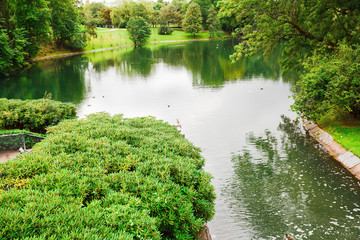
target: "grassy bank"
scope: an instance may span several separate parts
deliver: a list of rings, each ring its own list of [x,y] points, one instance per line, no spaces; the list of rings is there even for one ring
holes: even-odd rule
[[[352,152],[356,155],[360,157],[360,121],[353,121],[351,122],[336,122],[329,124],[320,124],[320,128],[321,127],[327,132],[334,137],[335,141],[342,145],[344,148]]]
[[[134,44],[129,38],[126,29],[108,29],[96,28],[97,38],[92,38],[88,41],[86,46],[83,51],[88,51],[97,50],[105,48],[119,47]],[[174,29],[174,32],[170,35],[159,35],[157,32],[159,28],[151,28],[152,33],[148,41],[149,42],[165,41],[184,40],[188,40],[209,39],[209,32],[202,32],[195,35],[195,37],[191,34],[185,32],[180,29]],[[62,54],[70,53],[70,51],[64,50],[56,50],[55,52],[52,46],[43,46],[37,57],[54,56]],[[219,37],[227,37],[231,35],[225,33],[221,33]]]

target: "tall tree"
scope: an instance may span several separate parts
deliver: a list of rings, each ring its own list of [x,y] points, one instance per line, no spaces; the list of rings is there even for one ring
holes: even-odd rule
[[[51,25],[53,33],[53,39],[56,47],[61,48],[68,48],[74,50],[81,49],[86,46],[86,37],[85,33],[81,32],[80,24],[79,11],[76,6],[77,0],[50,0],[51,16]]]
[[[202,20],[201,13],[199,5],[195,3],[191,3],[188,8],[186,12],[186,13],[182,26],[184,30],[185,31],[194,35],[202,30]]]
[[[300,62],[308,56],[320,45],[326,45],[329,51],[334,51],[341,41],[345,41],[349,43],[355,43],[360,41],[359,19],[360,1],[314,0],[316,1],[298,0],[281,0],[277,1],[269,0],[238,0],[239,11],[245,14],[251,12],[254,18],[240,31],[244,34],[243,40],[236,49],[236,53],[232,58],[237,59],[244,55],[253,54],[257,52],[262,52],[267,53],[280,42],[284,43],[285,50],[282,61],[284,66],[290,66]]]
[[[161,8],[160,13],[160,18],[162,22],[166,21],[168,23],[173,23],[173,24],[177,23],[181,23],[183,17],[182,16],[182,15],[176,8],[173,4],[169,4]]]
[[[25,47],[28,43],[23,29],[17,27],[16,20],[13,16],[14,14],[14,7],[13,2],[6,0],[0,0],[0,76],[8,75],[10,73],[25,65],[24,59],[29,54],[25,51]]]
[[[212,37],[220,31],[221,27],[220,22],[218,17],[217,12],[214,6],[213,6],[211,7],[210,7],[207,21],[210,37]]]
[[[112,8],[108,7],[103,8],[101,10],[100,16],[103,20],[104,18],[105,23],[108,25],[112,25],[111,16]]]
[[[127,25],[127,29],[129,36],[130,39],[134,42],[135,46],[145,43],[150,36],[151,34],[150,26],[148,24],[142,17],[131,17]]]
[[[191,3],[195,3],[199,5],[201,11],[202,21],[203,26],[206,26],[206,23],[210,7],[212,6],[212,4],[211,0],[192,0]]]
[[[135,3],[132,1],[127,0],[123,0],[114,7],[112,12],[111,13],[111,18],[112,22],[115,26],[125,28],[131,16],[133,7]]]
[[[50,25],[49,27],[50,17],[50,10],[48,7],[48,2],[44,0],[18,0],[13,2],[14,6],[14,10],[17,27],[24,29],[24,34],[27,39],[28,43],[24,50],[29,53],[29,57],[34,57],[38,52],[40,48],[41,43],[49,41]]]

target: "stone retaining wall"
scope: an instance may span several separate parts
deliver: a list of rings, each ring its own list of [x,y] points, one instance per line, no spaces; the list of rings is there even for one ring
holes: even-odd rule
[[[318,125],[310,121],[304,121],[304,126],[311,136],[313,136],[318,142],[324,146],[331,156],[339,162],[359,180],[360,180],[360,158],[355,155],[351,152],[343,148],[339,143],[335,142],[332,136],[326,132],[321,129]]]

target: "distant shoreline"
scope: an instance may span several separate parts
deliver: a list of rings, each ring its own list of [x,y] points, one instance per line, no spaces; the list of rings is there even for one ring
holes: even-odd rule
[[[131,45],[126,45],[122,46],[107,48],[100,49],[87,51],[77,52],[67,53],[49,56],[36,58],[29,60],[29,62],[35,62],[53,59],[58,58],[66,57],[71,56],[80,55],[88,53],[100,52],[104,51],[113,50],[130,47],[134,47],[136,45],[134,44],[129,44]],[[217,38],[197,39],[177,40],[158,41],[150,42],[146,42],[145,44],[167,43],[184,42],[203,41],[218,40],[225,39],[229,39],[232,37],[221,37]]]

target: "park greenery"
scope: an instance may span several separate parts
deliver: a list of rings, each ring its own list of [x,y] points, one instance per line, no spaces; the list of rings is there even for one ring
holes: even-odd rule
[[[44,239],[90,238],[95,239],[194,239],[204,223],[210,220],[214,213],[214,194],[209,175],[203,171],[204,160],[196,147],[191,144],[172,126],[151,118],[123,119],[121,115],[95,114],[81,120],[75,120],[76,106],[46,99],[36,100],[16,100],[0,99],[0,135],[11,133],[48,133],[46,140],[34,146],[33,152],[0,165],[0,235],[7,239],[33,238]],[[239,42],[230,58],[238,63],[231,66],[224,64],[224,59],[200,58],[223,66],[221,74],[204,68],[200,61],[191,71],[202,74],[205,84],[215,84],[219,78],[237,79],[245,74],[244,56],[262,55],[268,58],[274,49],[283,49],[280,62],[284,72],[295,69],[302,74],[294,89],[294,102],[292,109],[305,118],[323,123],[330,118],[331,124],[322,124],[339,142],[359,155],[360,83],[360,2],[347,0],[308,1],[302,0],[201,0],[143,1],[127,0],[117,1],[110,7],[101,2],[83,3],[77,0],[0,0],[0,76],[8,75],[27,65],[29,60],[34,58],[49,48],[55,53],[67,51],[80,51],[128,45],[132,43],[136,46],[152,41],[200,39],[212,37],[223,31],[230,31]],[[132,63],[141,60],[136,56],[150,54],[146,49],[136,48],[132,54],[126,54],[119,61]],[[147,75],[151,66],[135,63],[131,70]],[[190,52],[181,52],[181,56],[205,55],[205,50],[194,47]],[[234,76],[228,76],[226,69],[238,68]],[[176,57],[170,56],[165,61],[175,61]],[[114,27],[128,30],[110,30]]]
[[[142,18],[147,24],[153,27],[160,26],[156,35],[168,35],[172,33],[174,26],[182,26],[188,7],[193,4],[197,4],[201,12],[196,12],[197,18],[202,19],[200,24],[196,21],[196,27],[192,26],[191,34],[197,33],[202,29],[215,29],[212,19],[208,24],[207,19],[210,7],[213,14],[217,14],[214,10],[215,2],[211,0],[194,0],[190,2],[182,0],[174,0],[170,2],[161,1],[155,2],[147,0],[141,1],[127,0],[117,1],[110,7],[101,2],[83,3],[77,0],[38,0],[24,1],[0,0],[1,9],[0,14],[0,75],[5,76],[15,72],[15,71],[28,65],[28,61],[38,56],[59,54],[74,51],[83,51],[92,43],[88,41],[97,36],[96,27],[117,28],[127,28],[129,22],[131,18],[137,19]],[[141,37],[134,37],[134,32],[128,36],[136,41],[135,45],[146,42],[148,34],[138,33]],[[190,27],[189,24],[185,24],[186,28]],[[209,33],[213,36],[213,30]]]
[[[30,154],[22,155],[13,160],[0,165],[0,217],[0,235],[6,239],[30,238],[35,239],[117,239],[194,239],[204,223],[211,219],[214,213],[214,190],[210,183],[211,176],[203,170],[204,158],[199,154],[199,150],[183,137],[176,128],[159,120],[148,118],[123,119],[121,115],[110,116],[109,114],[99,113],[80,120],[66,120],[48,130],[46,139],[36,145]]]
[[[194,35],[202,30],[202,19],[200,7],[199,5],[195,3],[191,3],[188,8],[186,12],[186,13],[182,26],[184,30],[185,31]]]
[[[150,27],[143,17],[131,17],[128,22],[127,25],[127,31],[129,35],[130,40],[137,46],[137,45],[145,43],[150,36],[151,35],[151,31]]]
[[[236,51],[232,56],[233,61],[239,59],[243,56],[247,56],[259,53],[266,55],[281,43],[284,49],[280,62],[285,70],[293,68],[302,69],[302,76],[297,85],[297,91],[294,96],[295,100],[293,107],[298,113],[311,120],[318,120],[328,114],[338,115],[344,113],[349,113],[355,117],[359,117],[360,100],[358,96],[360,76],[359,67],[358,48],[360,41],[360,30],[359,26],[360,16],[360,1],[299,1],[283,0],[279,1],[263,0],[223,0],[220,4],[220,17],[237,15],[235,23],[229,21],[228,26],[238,27],[234,35],[241,36],[241,43],[235,47]]]
[[[19,129],[26,130],[38,133],[46,133],[47,127],[52,126],[57,124],[61,121],[65,119],[70,119],[76,117],[76,108],[74,105],[57,101],[52,100],[47,97],[42,99],[36,100],[28,100],[10,99],[0,98],[0,129]]]

